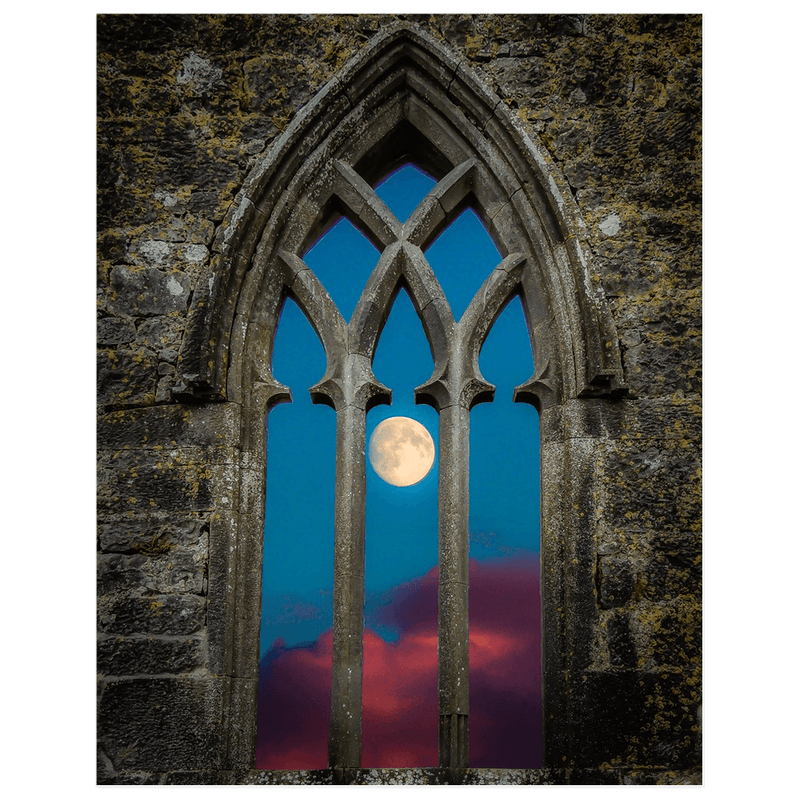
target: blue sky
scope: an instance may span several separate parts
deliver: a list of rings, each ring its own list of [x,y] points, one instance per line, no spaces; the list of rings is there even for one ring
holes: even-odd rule
[[[262,658],[278,638],[287,648],[311,647],[332,625],[333,522],[335,457],[335,412],[327,406],[312,406],[307,390],[325,373],[324,351],[309,323],[293,302],[287,301],[280,319],[273,358],[274,377],[292,388],[293,402],[273,408],[268,418],[268,453],[262,626],[260,650]],[[367,458],[365,625],[386,643],[397,643],[406,631],[403,614],[393,614],[389,605],[402,595],[408,605],[409,592],[429,575],[437,562],[438,416],[432,408],[414,403],[413,389],[430,378],[433,363],[423,328],[405,291],[398,294],[376,349],[373,371],[377,379],[393,390],[392,406],[376,406],[367,416],[367,442],[377,423],[390,416],[408,416],[427,427],[437,448],[437,459],[424,480],[410,487],[393,487],[377,476]],[[529,557],[538,563],[539,535],[538,415],[531,406],[511,403],[513,388],[533,375],[533,361],[520,299],[516,298],[505,309],[490,332],[479,359],[483,376],[498,387],[494,403],[477,405],[471,413],[470,456],[470,557],[488,564]],[[425,252],[458,319],[501,257],[477,215],[468,208]],[[347,219],[342,219],[304,256],[347,320],[380,254]],[[402,222],[434,184],[433,179],[409,165],[388,178],[376,191]]]

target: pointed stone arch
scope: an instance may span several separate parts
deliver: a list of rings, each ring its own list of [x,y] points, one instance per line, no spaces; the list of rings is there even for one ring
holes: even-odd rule
[[[358,608],[358,545],[351,533],[363,529],[365,412],[374,404],[389,402],[391,392],[376,381],[370,368],[380,332],[399,288],[406,288],[425,329],[435,364],[430,380],[416,390],[417,399],[440,411],[442,449],[440,507],[463,507],[470,407],[491,398],[495,389],[480,376],[478,354],[491,325],[514,295],[522,298],[534,354],[535,374],[515,391],[515,400],[534,404],[542,414],[542,534],[546,744],[546,763],[557,765],[572,752],[570,696],[567,686],[572,643],[585,641],[563,610],[585,603],[593,590],[591,573],[567,566],[591,533],[576,511],[592,491],[588,476],[596,455],[590,405],[575,402],[613,399],[625,392],[618,340],[612,319],[591,277],[581,215],[548,155],[469,65],[413,26],[399,24],[380,33],[307,104],[251,172],[216,237],[208,277],[195,289],[174,395],[185,402],[225,401],[241,408],[240,483],[234,525],[211,530],[218,557],[209,568],[210,644],[222,672],[231,678],[228,768],[252,766],[254,753],[261,548],[264,521],[265,421],[268,408],[291,397],[271,373],[272,347],[283,301],[291,295],[319,335],[327,356],[326,376],[311,390],[313,401],[329,404],[337,411],[337,487],[348,485],[336,507],[337,558],[347,561],[334,591],[352,594],[351,608]],[[503,257],[457,324],[422,251],[467,205],[475,206]],[[383,253],[349,322],[344,320],[323,286],[301,259],[305,252],[341,216],[347,216]],[[466,768],[465,684],[456,691],[466,645],[463,634],[441,629],[440,648],[448,655],[440,665],[440,767]],[[439,182],[402,226],[370,188],[407,160],[429,171]],[[440,523],[440,566],[450,564],[452,585],[466,584],[466,522],[463,512]],[[357,768],[361,736],[345,715],[331,718],[330,759],[333,767]],[[360,655],[335,653],[333,691],[346,709],[360,705],[361,681],[345,678],[345,667]],[[440,615],[463,615],[466,593],[440,594]]]
[[[468,65],[431,37],[410,25],[398,24],[381,32],[304,107],[250,174],[215,239],[208,277],[195,290],[175,393],[180,399],[238,399],[243,356],[237,345],[257,313],[253,306],[276,248],[299,255],[333,222],[337,213],[355,212],[360,220],[372,220],[363,233],[384,248],[393,238],[380,207],[370,207],[348,169],[373,185],[404,160],[411,159],[439,179],[450,173],[451,182],[442,186],[438,203],[426,208],[413,243],[424,246],[470,201],[474,202],[502,254],[523,253],[533,264],[522,281],[539,373],[519,397],[546,404],[545,394],[556,392],[556,398],[617,395],[623,392],[623,376],[616,330],[600,293],[594,286],[587,263],[583,221],[569,192],[544,149],[522,128],[508,108]]]

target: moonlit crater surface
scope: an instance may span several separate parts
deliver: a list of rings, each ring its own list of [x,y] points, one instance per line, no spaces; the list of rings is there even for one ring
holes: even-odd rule
[[[429,473],[435,457],[435,445],[429,432],[422,424],[410,418],[398,416],[386,419],[377,425],[370,440],[369,451],[370,462],[380,477],[389,484],[400,487],[408,486],[418,483]]]

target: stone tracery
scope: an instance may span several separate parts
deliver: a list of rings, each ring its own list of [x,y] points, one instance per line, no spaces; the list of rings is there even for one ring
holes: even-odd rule
[[[335,162],[346,184],[336,190],[346,197],[358,196],[363,201],[349,208],[359,227],[371,229],[386,247],[361,296],[348,326],[320,282],[298,256],[280,250],[278,256],[283,266],[283,282],[272,284],[276,295],[268,301],[274,306],[289,291],[320,335],[329,362],[325,378],[310,390],[314,401],[328,404],[341,414],[338,459],[342,467],[337,474],[336,573],[357,578],[344,588],[340,577],[334,589],[334,677],[331,734],[331,763],[335,766],[357,766],[361,732],[361,650],[359,645],[362,623],[358,610],[363,608],[364,514],[364,470],[359,458],[364,452],[365,414],[370,405],[390,401],[390,391],[376,382],[370,369],[382,327],[401,284],[407,289],[425,329],[434,360],[433,378],[417,390],[418,401],[430,404],[440,413],[442,479],[440,483],[440,760],[447,766],[468,766],[467,718],[469,701],[467,609],[468,599],[468,475],[469,410],[475,403],[492,399],[494,388],[481,377],[477,357],[493,320],[513,294],[518,291],[525,260],[521,254],[509,254],[487,278],[458,323],[443,292],[421,249],[434,236],[430,209],[446,197],[455,207],[463,201],[471,186],[462,179],[472,173],[474,162],[463,163],[446,175],[422,201],[405,224],[401,224],[353,169]],[[280,384],[272,384],[273,399],[284,398]],[[357,212],[365,207],[371,211],[362,217]]]
[[[333,704],[329,748],[329,765],[350,770],[359,766],[361,685],[366,411],[390,400],[391,392],[373,377],[371,363],[380,332],[397,291],[406,288],[424,327],[435,365],[430,381],[416,389],[416,401],[434,406],[440,418],[439,562],[440,572],[439,625],[440,767],[468,767],[468,637],[467,633],[469,409],[492,398],[493,387],[480,376],[478,354],[492,323],[515,293],[523,300],[537,373],[515,391],[515,399],[547,412],[576,397],[613,397],[624,393],[617,337],[604,303],[592,286],[581,242],[582,221],[541,150],[515,123],[498,99],[440,45],[412,27],[398,25],[376,38],[300,114],[247,181],[218,238],[208,296],[197,296],[182,357],[183,375],[176,396],[224,397],[247,408],[245,438],[253,448],[263,441],[264,419],[269,408],[291,396],[271,375],[271,352],[284,295],[291,294],[320,336],[327,358],[326,376],[310,390],[313,401],[331,405],[337,412],[336,542],[335,551]],[[504,258],[482,285],[458,323],[422,251],[468,205],[475,206]],[[341,215],[349,217],[382,253],[348,324],[300,255]],[[403,225],[370,188],[394,168],[411,160],[440,180]],[[564,641],[545,632],[545,670],[556,676]],[[557,507],[543,495],[543,558],[548,561],[548,528],[564,525],[546,510]],[[264,512],[254,510],[241,521],[260,540]],[[551,579],[550,606],[565,589],[563,576]],[[232,641],[234,661],[252,649],[249,643]],[[559,685],[551,680],[545,703],[559,704]],[[550,744],[558,742],[557,721],[551,724]],[[250,675],[252,655],[239,668]],[[562,545],[555,536],[549,546],[559,553]]]

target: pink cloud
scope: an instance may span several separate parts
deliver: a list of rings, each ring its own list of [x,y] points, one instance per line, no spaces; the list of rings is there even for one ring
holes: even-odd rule
[[[321,635],[313,646],[286,650],[279,640],[261,661],[259,672],[256,767],[262,769],[321,769],[327,767],[327,748],[331,701],[332,634],[330,630]]]
[[[538,558],[522,556],[483,562],[470,561],[470,757],[472,766],[506,768],[538,767],[542,764],[541,636]]]
[[[541,765],[541,678],[539,588],[538,560],[531,557],[506,558],[470,564],[470,748],[473,767],[533,767]],[[386,642],[372,629],[365,630],[364,643],[362,766],[371,767],[435,766],[437,759],[437,599],[438,570],[434,568],[420,579],[396,588],[392,603],[380,610],[379,621],[401,631],[397,642]],[[330,713],[331,635],[329,630],[311,648],[273,649],[262,662],[257,758],[258,768],[321,768],[326,766],[327,735]]]
[[[365,630],[364,669],[362,691],[363,712],[362,733],[362,765],[366,767],[379,767],[435,766],[437,762],[437,641],[435,629],[431,632],[415,632],[402,635],[397,642],[388,643],[372,630]]]

